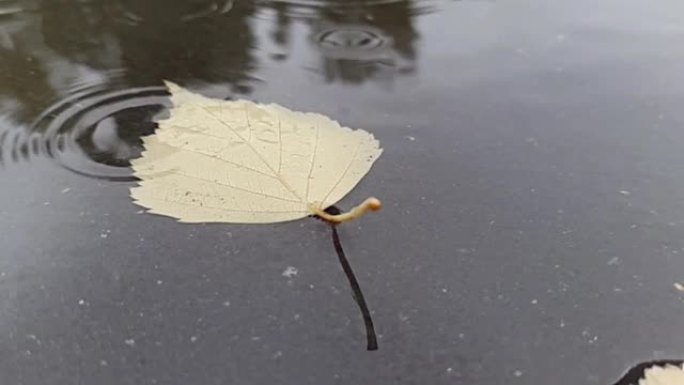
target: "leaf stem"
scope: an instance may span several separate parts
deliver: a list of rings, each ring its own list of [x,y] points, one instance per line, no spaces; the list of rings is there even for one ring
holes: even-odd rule
[[[333,205],[324,211],[318,203],[309,203],[308,207],[310,212],[329,223],[334,224],[339,224],[356,219],[364,215],[370,211],[378,211],[382,209],[382,204],[379,199],[373,197],[369,197],[359,205],[355,207],[347,213],[343,213]],[[333,207],[336,208],[333,210],[329,210]]]
[[[365,326],[367,339],[367,351],[373,351],[378,349],[378,345],[373,323],[371,316],[363,295],[361,288],[347,259],[341,244],[336,225],[334,224],[330,224],[332,231],[332,240],[340,262],[351,287],[354,300],[357,304],[362,314]]]

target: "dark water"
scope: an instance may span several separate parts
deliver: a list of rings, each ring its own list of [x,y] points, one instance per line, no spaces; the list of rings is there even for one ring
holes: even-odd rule
[[[182,1],[16,1],[0,0],[0,384],[612,384],[631,366],[641,361],[684,357],[684,294],[672,286],[684,280],[684,44],[684,4],[680,1],[442,1],[204,0]],[[379,335],[380,351],[366,353],[361,320],[333,251],[327,227],[316,221],[257,226],[175,224],[174,220],[141,213],[127,195],[133,181],[128,161],[140,155],[142,136],[152,133],[169,104],[162,80],[167,79],[212,97],[276,102],[298,110],[319,112],[374,133],[386,151],[366,179],[340,205],[347,208],[370,194],[383,198],[386,210],[340,229],[345,246],[371,307]]]

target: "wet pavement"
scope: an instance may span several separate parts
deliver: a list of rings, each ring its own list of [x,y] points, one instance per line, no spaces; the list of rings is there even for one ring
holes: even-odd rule
[[[28,1],[0,1],[0,384],[612,384],[639,361],[684,358],[684,294],[673,285],[684,282],[684,93],[684,5],[678,1],[519,1],[266,1]],[[141,154],[141,136],[150,135],[170,104],[162,81],[167,79],[212,97],[278,103],[297,110],[318,112],[375,134],[385,151],[366,178],[339,206],[347,209],[371,194],[382,198],[386,210],[340,227],[341,239],[372,311],[379,339],[379,351],[366,352],[363,324],[323,222],[311,220],[269,225],[189,225],[142,212],[129,198],[128,189],[135,183],[128,162]]]

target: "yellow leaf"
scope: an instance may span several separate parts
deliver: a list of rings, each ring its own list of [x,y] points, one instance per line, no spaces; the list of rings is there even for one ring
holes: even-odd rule
[[[173,105],[169,118],[161,121],[155,134],[143,139],[144,153],[132,162],[133,172],[141,181],[130,190],[133,200],[151,212],[176,218],[183,222],[267,223],[295,220],[315,213],[334,223],[358,217],[366,211],[380,209],[380,202],[372,197],[345,216],[329,217],[322,210],[336,203],[355,187],[382,152],[376,139],[366,131],[347,128],[320,114],[297,112],[275,104],[263,105],[244,100],[230,101],[208,98],[167,82]]]

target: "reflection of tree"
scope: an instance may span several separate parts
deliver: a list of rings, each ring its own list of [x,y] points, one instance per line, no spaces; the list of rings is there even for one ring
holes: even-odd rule
[[[250,73],[255,67],[252,51],[254,39],[246,18],[254,12],[250,2],[233,2],[212,0],[172,1],[164,0],[150,0],[142,1],[118,0],[100,5],[87,6],[71,1],[62,4],[60,10],[54,4],[49,7],[53,9],[44,15],[45,20],[43,26],[48,45],[56,51],[79,62],[84,62],[98,68],[118,64],[126,68],[126,75],[132,85],[159,83],[164,79],[171,79],[177,81],[201,81],[209,83],[228,83],[243,91],[249,90]],[[120,57],[115,59],[105,53],[113,47],[118,47]]]
[[[182,14],[177,7],[168,5],[187,3],[162,0],[141,2],[126,1],[131,4],[145,3],[145,8],[136,10],[143,21],[134,27],[123,24],[117,26],[123,53],[123,59],[131,77],[140,80],[154,79],[198,80],[210,83],[229,83],[236,91],[247,92],[251,90],[249,74],[256,68],[252,52],[255,42],[246,17],[254,13],[251,2],[235,2],[230,12],[212,17],[179,22],[178,14]],[[193,12],[198,6],[197,1],[189,2],[188,12]]]
[[[416,8],[411,0],[392,2],[386,4],[352,0],[344,2],[332,0],[323,0],[315,7],[302,11],[303,5],[288,5],[282,2],[276,2],[274,7],[278,27],[273,35],[274,42],[282,46],[287,44],[288,28],[291,24],[290,19],[297,17],[305,21],[310,29],[310,39],[320,53],[320,65],[316,70],[321,72],[326,82],[340,81],[348,83],[361,83],[370,79],[387,81],[399,74],[414,73],[416,56],[415,45],[418,35],[413,23],[413,18],[421,11]]]

